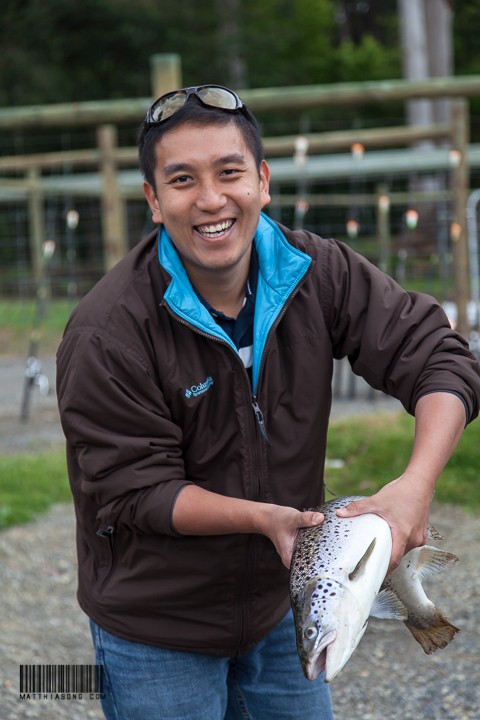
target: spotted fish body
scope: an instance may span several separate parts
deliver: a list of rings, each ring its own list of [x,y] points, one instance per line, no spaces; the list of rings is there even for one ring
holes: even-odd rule
[[[345,665],[363,636],[370,616],[402,620],[428,653],[449,643],[456,630],[436,609],[426,596],[421,585],[421,579],[430,573],[437,572],[458,559],[454,555],[426,546],[418,550],[423,551],[423,557],[416,551],[407,554],[400,565],[384,583],[391,555],[392,541],[390,527],[379,515],[368,514],[347,518],[338,518],[335,511],[360,497],[346,497],[333,500],[317,508],[326,517],[321,526],[301,529],[298,534],[293,554],[290,575],[290,593],[296,628],[298,653],[306,677],[312,681],[324,670],[326,682],[331,681]]]

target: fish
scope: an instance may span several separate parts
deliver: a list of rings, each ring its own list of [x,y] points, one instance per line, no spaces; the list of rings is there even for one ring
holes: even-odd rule
[[[391,531],[387,522],[378,515],[370,513],[349,518],[341,518],[336,515],[337,510],[353,501],[365,499],[359,495],[333,499],[312,510],[323,513],[325,520],[320,526],[299,529],[295,542],[290,570],[290,598],[295,622],[297,649],[301,665],[307,679],[314,680],[323,672],[325,682],[331,682],[345,666],[364,635],[370,617],[402,621],[427,654],[447,646],[459,630],[436,607],[428,598],[422,586],[424,579],[454,565],[459,560],[455,554],[427,545],[413,549],[406,553],[395,570],[387,576],[392,547]],[[442,537],[430,526],[428,536],[438,539]]]

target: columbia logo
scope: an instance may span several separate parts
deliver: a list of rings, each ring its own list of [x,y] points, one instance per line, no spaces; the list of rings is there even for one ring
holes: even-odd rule
[[[205,379],[205,381],[197,385],[193,385],[185,390],[185,396],[188,398],[195,397],[204,393],[214,384],[213,378],[210,376]]]

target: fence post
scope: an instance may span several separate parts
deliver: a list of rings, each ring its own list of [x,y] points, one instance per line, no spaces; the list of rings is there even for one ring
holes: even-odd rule
[[[151,69],[151,76],[152,94],[155,99],[170,91],[178,89],[182,87],[181,59],[179,54],[156,54],[150,57]]]
[[[125,203],[119,186],[115,154],[117,146],[117,128],[112,125],[102,125],[97,130],[97,140],[100,152],[100,171],[103,183],[101,201],[103,246],[104,252],[104,267],[106,271],[112,268],[128,251],[126,212]]]
[[[470,291],[468,257],[468,242],[466,224],[466,212],[469,190],[469,170],[468,153],[469,131],[469,109],[467,99],[457,99],[452,104],[452,150],[450,154],[452,161],[452,171],[451,178],[453,198],[453,216],[450,228],[450,234],[452,245],[454,288],[454,299],[457,309],[457,331],[467,338],[469,334],[469,326],[467,314],[467,307]]]
[[[40,183],[40,173],[38,168],[31,167],[28,171],[27,176],[28,198],[29,235],[32,275],[36,285],[39,281],[42,273],[42,250],[45,239],[45,224],[43,195]]]

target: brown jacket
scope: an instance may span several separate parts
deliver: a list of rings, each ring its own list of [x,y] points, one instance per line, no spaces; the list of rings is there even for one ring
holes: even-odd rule
[[[110,632],[129,640],[229,657],[248,649],[277,623],[289,607],[288,575],[268,538],[259,535],[179,536],[171,525],[171,512],[178,492],[187,482],[230,496],[305,508],[321,503],[333,359],[348,356],[355,372],[363,376],[370,384],[400,399],[410,413],[421,395],[440,390],[454,391],[464,399],[468,420],[477,415],[480,390],[479,368],[464,342],[451,328],[441,308],[428,296],[403,292],[393,281],[341,243],[279,227],[262,215],[255,241],[259,258],[254,347],[253,392],[262,412],[272,446],[266,444],[252,405],[252,388],[237,352],[197,299],[168,236],[152,234],[131,251],[79,304],[68,324],[58,355],[58,399],[67,444],[68,470],[76,509],[80,605],[93,620]]]

